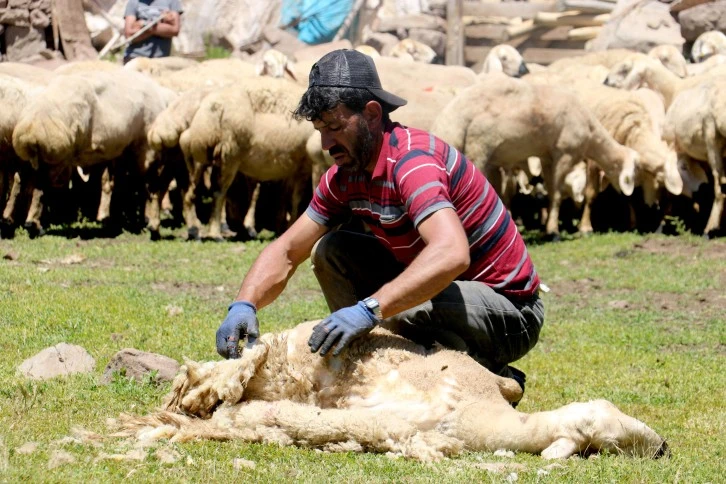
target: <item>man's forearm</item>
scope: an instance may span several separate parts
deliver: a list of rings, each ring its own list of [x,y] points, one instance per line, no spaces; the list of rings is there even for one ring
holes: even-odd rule
[[[468,262],[452,257],[449,247],[437,247],[427,246],[405,270],[397,277],[384,285],[371,296],[377,299],[380,305],[384,318],[392,316],[433,298],[452,283],[468,266]]]
[[[169,38],[175,37],[179,32],[179,28],[174,25],[162,22],[160,22],[151,29],[153,35],[160,37]]]
[[[254,263],[244,279],[236,299],[250,301],[259,309],[271,303],[278,297],[297,268],[297,264],[292,261],[279,239],[265,248]]]

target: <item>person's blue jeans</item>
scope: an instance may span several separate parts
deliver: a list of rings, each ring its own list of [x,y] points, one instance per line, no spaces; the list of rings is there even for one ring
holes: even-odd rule
[[[526,300],[512,300],[500,294],[481,282],[456,280],[432,299],[383,321],[381,326],[430,348],[435,342],[452,349],[466,352],[491,371],[502,376],[512,376],[508,364],[521,358],[536,345],[544,319],[544,306],[538,295]],[[342,230],[327,233],[314,247],[311,256],[312,267],[331,311],[352,305],[375,292],[384,284],[395,278],[405,269],[374,236]]]

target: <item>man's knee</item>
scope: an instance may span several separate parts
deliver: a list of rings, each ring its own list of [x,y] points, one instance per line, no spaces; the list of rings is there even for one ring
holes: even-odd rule
[[[340,251],[341,242],[339,232],[335,231],[327,234],[320,238],[314,245],[312,249],[310,258],[313,269],[329,266],[332,260],[336,258]]]

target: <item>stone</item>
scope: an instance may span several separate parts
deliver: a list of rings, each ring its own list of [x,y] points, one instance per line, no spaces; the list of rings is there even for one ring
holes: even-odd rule
[[[374,48],[379,52],[389,51],[393,46],[399,42],[399,38],[393,34],[381,32],[369,32],[364,38],[363,43]]]
[[[716,30],[726,32],[726,0],[719,0],[719,1],[703,4],[689,8],[678,13],[678,19],[681,29],[681,33],[687,42],[695,41],[699,35],[707,31]]]
[[[96,363],[93,357],[81,346],[64,343],[60,343],[56,345],[45,349],[34,356],[26,360],[19,366],[18,370],[22,375],[35,380],[44,380],[77,373],[89,373],[93,371]]]
[[[49,26],[51,22],[49,15],[39,9],[35,9],[30,11],[30,22],[31,26],[36,28],[43,29]]]
[[[376,30],[382,32],[397,32],[401,30],[408,30],[416,28],[423,29],[437,30],[445,33],[447,28],[446,21],[436,15],[419,14],[417,15],[407,15],[395,17],[380,18]]]
[[[645,53],[655,46],[664,44],[671,45],[681,49],[685,41],[680,32],[680,26],[670,14],[668,5],[655,0],[619,0],[609,19],[598,36],[586,44],[586,51],[597,51],[620,48],[626,48]]]
[[[116,353],[107,365],[100,382],[108,384],[112,381],[114,372],[120,372],[124,373],[125,377],[130,377],[140,382],[153,371],[157,371],[155,379],[156,382],[167,382],[173,380],[179,370],[180,364],[175,360],[163,355],[147,352],[132,348],[125,348]]]
[[[30,26],[29,11],[25,9],[2,8],[0,11],[0,24],[11,25],[15,26],[26,27]]]

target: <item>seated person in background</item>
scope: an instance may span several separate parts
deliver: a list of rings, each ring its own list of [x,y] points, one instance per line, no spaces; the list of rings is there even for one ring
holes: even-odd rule
[[[146,25],[161,17],[160,21],[143,33],[127,46],[124,56],[124,64],[136,57],[145,57],[154,58],[170,56],[171,52],[172,38],[178,35],[181,23],[180,18],[182,11],[181,0],[129,0],[126,6],[124,36],[129,38],[141,30]]]

